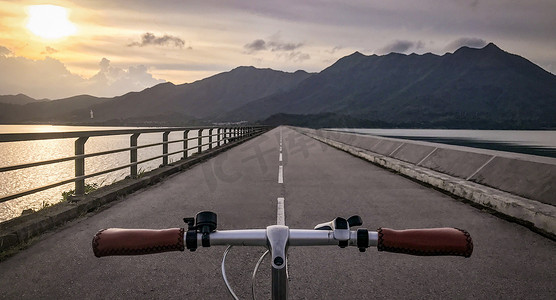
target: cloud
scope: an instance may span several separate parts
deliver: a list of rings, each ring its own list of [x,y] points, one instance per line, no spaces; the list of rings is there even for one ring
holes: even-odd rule
[[[272,52],[281,51],[292,51],[297,49],[303,46],[303,44],[301,43],[293,44],[295,43],[287,43],[273,42],[269,42],[269,46],[270,46]]]
[[[338,51],[343,49],[343,47],[341,46],[336,46],[334,47],[330,50],[325,50],[325,52],[332,54],[336,53]]]
[[[421,41],[416,42],[405,40],[397,40],[393,42],[384,47],[379,49],[378,51],[379,53],[383,53],[385,54],[393,52],[398,53],[406,53],[408,50],[413,49],[420,49],[424,47],[424,43]]]
[[[3,46],[0,46],[0,57],[5,56],[7,56],[12,54],[12,51],[7,48]]]
[[[300,61],[308,60],[311,58],[309,54],[300,52],[291,52],[289,55],[289,59],[298,62],[302,62]]]
[[[278,53],[276,56],[279,58],[283,58],[286,60],[296,62],[301,62],[307,60],[311,58],[309,54],[298,51],[292,51],[290,52],[286,52]]]
[[[488,44],[488,42],[482,39],[478,38],[473,38],[463,37],[465,38],[460,38],[448,44],[444,49],[447,52],[452,52],[462,47],[466,46],[472,48],[482,48]]]
[[[244,44],[244,48],[250,53],[266,50],[270,50],[271,52],[288,51],[293,51],[303,46],[303,43],[287,43],[279,41],[270,41],[266,42],[265,40],[261,39],[257,39],[252,42],[245,45]]]
[[[150,45],[157,45],[161,46],[172,45],[179,48],[183,48],[185,44],[184,40],[178,37],[169,35],[164,35],[161,37],[157,37],[152,33],[148,32],[141,35],[141,42],[134,42],[127,45],[129,47],[133,47],[135,46],[142,47]]]
[[[369,1],[327,1],[325,6],[322,1],[260,1],[222,0],[186,1],[171,0],[165,1],[139,0],[96,0],[92,1],[80,1],[80,5],[93,9],[124,31],[145,27],[141,13],[146,11],[164,21],[157,25],[156,31],[151,31],[158,37],[167,33],[185,38],[186,33],[199,37],[199,44],[221,45],[221,53],[204,54],[219,48],[213,47],[188,58],[204,63],[206,58],[217,59],[220,64],[234,62],[238,65],[248,64],[264,55],[268,59],[270,52],[269,46],[251,49],[243,46],[258,38],[268,44],[268,36],[260,33],[271,28],[278,28],[288,35],[306,43],[305,47],[298,49],[311,54],[312,62],[301,67],[317,71],[328,66],[322,63],[325,53],[315,49],[329,49],[336,45],[343,45],[345,50],[337,53],[347,54],[356,51],[376,52],[396,39],[415,41],[426,41],[426,48],[421,51],[439,54],[448,42],[464,36],[481,37],[490,41],[495,39],[496,43],[513,53],[517,53],[534,61],[550,61],[556,66],[556,51],[553,51],[556,32],[556,20],[554,16],[555,0],[514,1],[500,0],[483,1],[479,0]],[[124,45],[133,42],[141,43],[141,36],[146,30],[140,32],[132,40],[124,41]],[[283,63],[265,61],[267,67],[284,68]],[[228,50],[232,47],[239,47],[240,57]],[[122,43],[118,37],[113,37],[116,42]],[[170,57],[161,57],[167,62]],[[208,24],[205,20],[215,20]],[[408,51],[417,51],[409,47]],[[183,71],[184,78],[187,71]]]
[[[46,50],[40,53],[43,54],[49,54],[47,55],[53,54],[59,52],[59,51],[49,46],[46,46],[45,49]]]
[[[40,60],[32,60],[24,57],[0,55],[0,94],[17,94],[22,93],[37,99],[47,98],[58,99],[81,94],[88,94],[96,96],[109,97],[124,94],[131,91],[139,91],[165,81],[156,79],[148,72],[148,68],[144,65],[130,66],[126,69],[112,66],[110,60],[103,58],[99,64],[99,72],[91,78],[87,78],[71,73],[61,61],[50,57]],[[6,48],[0,46],[0,53],[7,53]]]
[[[111,61],[106,58],[103,58],[99,63],[99,72],[88,80],[93,90],[99,91],[100,89],[107,88],[113,91],[117,95],[126,93],[130,91],[137,91],[166,81],[153,78],[152,74],[148,73],[148,69],[145,65],[131,66],[126,70],[122,68],[112,66]]]
[[[258,51],[265,50],[267,49],[265,41],[261,39],[257,39],[252,42],[245,45],[244,46],[245,49],[250,53],[252,53]]]
[[[266,41],[263,39],[256,39],[253,41],[244,45],[245,53],[250,54],[263,51],[267,51],[274,52],[278,58],[284,58],[287,60],[292,61],[299,62],[310,59],[310,55],[297,50],[303,47],[305,45],[302,43],[282,42],[279,32],[273,35]]]

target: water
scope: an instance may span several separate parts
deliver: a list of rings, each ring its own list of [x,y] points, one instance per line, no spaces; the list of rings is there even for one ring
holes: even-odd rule
[[[65,139],[0,143],[0,167],[16,165],[27,163],[73,156],[75,138]],[[5,172],[0,173],[0,197],[39,187],[71,178],[75,175],[74,166],[74,160],[60,163]],[[0,204],[0,223],[20,215],[24,209],[38,210],[45,206],[59,202],[62,198],[62,192],[74,189],[74,184],[70,183],[44,191],[5,202]],[[0,133],[19,133],[104,130],[127,129],[137,129],[137,127],[97,127],[75,126],[27,125],[0,125]],[[85,159],[85,172],[88,174],[128,164],[130,159],[129,151]],[[117,149],[130,147],[130,134],[123,135],[89,138],[85,145],[85,154]],[[129,167],[121,170],[98,176],[86,180],[86,184],[108,185],[129,175]],[[140,134],[138,141],[138,146],[155,143],[162,142],[162,133]],[[162,145],[138,150],[138,161],[162,154]],[[138,165],[139,172],[155,169],[162,163],[162,158]],[[183,139],[183,133],[179,131],[169,134],[169,141]],[[169,145],[169,152],[180,151],[182,146],[182,142]],[[169,156],[169,162],[180,160],[182,155],[177,154]],[[197,139],[189,141],[188,147],[193,147],[197,145]],[[190,138],[197,136],[197,132],[193,131],[188,133]],[[190,150],[188,154],[194,154],[195,150]],[[209,142],[205,137],[203,143]]]
[[[552,130],[540,131],[491,130],[452,130],[430,129],[362,129],[340,128],[334,130],[396,138],[425,141],[480,148],[487,149],[550,157],[556,157],[556,131]]]

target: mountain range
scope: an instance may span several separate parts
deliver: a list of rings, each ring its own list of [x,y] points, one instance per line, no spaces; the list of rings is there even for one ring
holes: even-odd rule
[[[240,67],[193,83],[178,85],[163,83],[142,91],[111,98],[100,98],[84,95],[52,101],[38,101],[23,95],[11,96],[0,96],[0,123],[43,122],[73,124],[142,125],[181,125],[247,121],[274,125],[285,124],[315,127],[392,127],[425,128],[525,129],[556,128],[556,76],[548,72],[524,58],[504,51],[491,43],[480,49],[465,47],[441,56],[428,53],[423,55],[411,54],[364,55],[358,52],[342,58],[321,72],[312,74],[302,71],[291,73],[251,67]],[[94,119],[90,118],[90,111],[94,111]]]
[[[304,71],[289,73],[267,69],[257,69],[253,67],[239,67],[228,72],[221,73],[205,79],[188,84],[175,85],[171,83],[162,83],[139,92],[131,92],[121,96],[110,98],[99,98],[87,95],[82,95],[69,98],[50,101],[26,101],[20,105],[15,105],[14,96],[0,96],[0,123],[27,122],[40,122],[80,124],[101,124],[122,125],[126,124],[177,125],[186,125],[212,122],[220,116],[241,106],[261,98],[290,89],[312,75]],[[91,110],[94,116],[91,120]]]

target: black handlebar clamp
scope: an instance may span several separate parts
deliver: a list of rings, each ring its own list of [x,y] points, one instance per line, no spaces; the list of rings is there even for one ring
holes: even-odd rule
[[[202,233],[202,247],[210,247],[210,233],[215,231],[217,227],[217,216],[214,212],[206,211],[202,211],[197,214],[195,218],[183,218],[184,222],[188,224],[188,228],[185,240],[187,249],[191,251],[196,251],[197,247],[197,233]]]
[[[196,219],[192,218],[183,218],[184,222],[188,225],[188,229],[187,229],[185,241],[186,247],[188,249],[192,252],[196,251],[197,247],[197,232],[196,228],[194,224]]]
[[[367,250],[365,249],[369,247],[369,239],[368,230],[365,228],[359,228],[357,231],[357,246],[360,252],[364,252]]]
[[[338,240],[338,245],[340,248],[344,248],[348,246],[349,242],[349,231],[351,227],[360,226],[363,224],[361,216],[355,215],[346,219],[338,217],[333,220],[329,222],[319,224],[313,229],[318,230],[332,230],[334,233],[334,239]],[[366,238],[366,242],[363,241],[361,245],[366,245],[364,246],[359,246],[359,238],[358,243],[359,250],[363,252],[368,246],[368,235]],[[358,229],[358,238],[360,234]],[[368,232],[365,228],[364,232]],[[363,234],[362,230],[361,234]]]
[[[343,218],[339,217],[338,217],[333,220],[335,234],[338,229],[339,230],[343,230],[347,232],[347,236],[343,238],[348,238],[346,239],[339,240],[338,244],[340,248],[344,248],[348,246],[349,234],[349,224],[347,220]],[[335,236],[337,239],[336,234]]]

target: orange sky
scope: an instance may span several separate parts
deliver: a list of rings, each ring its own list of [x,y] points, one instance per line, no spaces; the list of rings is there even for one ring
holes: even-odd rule
[[[0,94],[25,93],[36,98],[48,97],[53,98],[70,96],[74,93],[87,93],[99,96],[113,96],[132,90],[139,90],[163,81],[170,81],[176,84],[191,82],[244,65],[288,71],[303,69],[310,72],[319,72],[343,56],[359,51],[365,54],[385,54],[389,51],[420,54],[430,52],[441,55],[454,50],[450,45],[478,45],[492,41],[505,50],[526,57],[554,74],[556,70],[556,17],[556,0],[519,1],[507,0],[474,1],[462,0],[455,1],[423,0],[417,4],[404,1],[328,1],[324,0],[244,1],[233,0],[223,1],[133,0],[29,1],[0,1],[0,90]],[[68,20],[74,26],[76,32],[63,38],[51,39],[40,36],[28,29],[30,6],[46,4],[67,8]],[[33,87],[28,87],[30,83],[18,85],[26,76],[33,80]],[[61,81],[67,82],[67,86],[50,87]]]

